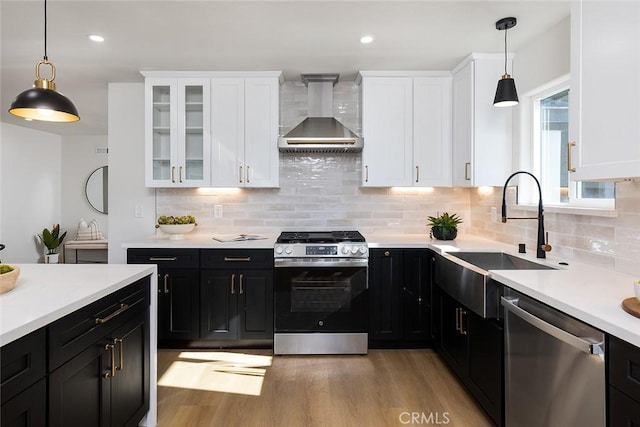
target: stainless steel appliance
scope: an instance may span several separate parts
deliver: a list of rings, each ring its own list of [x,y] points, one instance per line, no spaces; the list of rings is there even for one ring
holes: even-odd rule
[[[504,308],[505,322],[505,422],[507,427],[572,426],[605,426],[605,388],[604,333],[548,306],[507,288],[501,300]]]
[[[369,315],[368,292],[368,246],[363,236],[358,231],[334,231],[330,232],[284,232],[278,237],[274,249],[275,280],[274,285],[274,354],[366,354],[368,349],[368,321]]]

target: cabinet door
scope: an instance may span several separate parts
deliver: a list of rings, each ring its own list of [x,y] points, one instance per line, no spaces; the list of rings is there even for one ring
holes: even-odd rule
[[[244,101],[245,95],[244,78],[212,78],[211,84],[212,165],[211,178],[211,185],[215,187],[238,187],[244,185],[245,177],[245,167],[244,163],[245,151],[245,105]]]
[[[145,105],[146,109],[145,116],[145,182],[147,187],[167,187],[174,186],[176,181],[176,169],[178,165],[178,145],[177,118],[178,98],[177,79],[150,78],[145,80]]]
[[[177,170],[175,174],[176,186],[191,187],[210,186],[211,159],[210,148],[210,96],[209,79],[178,79],[177,87],[178,93],[178,104],[177,127],[178,131],[177,148]]]
[[[46,409],[47,405],[46,379],[43,378],[4,404],[0,408],[0,424],[4,427],[47,427]]]
[[[240,278],[238,273],[234,271],[224,270],[202,270],[201,286],[200,319],[201,339],[226,340],[233,340],[238,338],[238,326],[237,305],[240,288]]]
[[[429,335],[429,321],[430,299],[429,287],[430,273],[430,262],[427,250],[414,250],[409,249],[403,250],[402,257],[402,305],[404,341],[418,341],[427,342]]]
[[[279,152],[277,146],[279,123],[279,84],[277,78],[261,77],[245,78],[245,117],[244,130],[245,134],[244,171],[244,183],[246,187],[279,187]]]
[[[453,116],[453,128],[452,132],[453,140],[453,162],[452,166],[453,178],[453,185],[457,187],[467,187],[472,185],[472,149],[474,133],[473,122],[473,115],[474,71],[474,63],[472,60],[453,75],[452,90]]]
[[[640,3],[636,1],[599,1],[572,2],[571,14],[571,80],[570,103],[570,139],[577,144],[572,149],[572,163],[576,170],[571,176],[571,180],[593,180],[616,179],[640,176],[640,94]]]
[[[163,292],[159,294],[158,307],[158,340],[184,340],[197,339],[199,335],[199,270],[186,270],[172,269],[160,271],[158,288]]]
[[[239,278],[239,290],[238,311],[240,315],[241,324],[239,327],[239,338],[244,339],[273,339],[273,270],[242,270],[238,272]]]
[[[362,81],[362,111],[363,135],[366,142],[363,150],[362,159],[363,174],[362,186],[369,187],[412,186],[413,170],[412,166],[413,148],[412,124],[413,120],[412,77],[364,77]]]
[[[636,426],[640,425],[640,403],[632,399],[628,396],[613,387],[609,387],[609,412],[608,417],[609,421],[608,425],[612,427],[619,426]]]
[[[502,401],[503,379],[503,328],[498,321],[491,319],[484,319],[472,312],[467,310],[469,334],[469,378],[481,393],[474,393],[487,412],[498,426],[502,425]]]
[[[106,427],[111,425],[110,414],[111,395],[110,391],[111,379],[104,376],[110,371],[111,363],[114,363],[111,350],[105,346],[111,342],[107,339],[103,339],[88,348],[51,373],[49,377],[48,393],[49,399],[49,427],[86,426]]]
[[[422,77],[413,79],[413,186],[451,186],[452,182],[451,125],[451,77]]]
[[[370,249],[369,290],[371,297],[371,327],[369,335],[370,340],[377,341],[394,341],[401,340],[403,336],[401,321],[400,289],[401,283],[401,250],[383,249]]]
[[[112,333],[113,343],[116,347],[116,374],[111,380],[111,425],[116,426],[136,426],[149,409],[149,374],[150,352],[148,346],[149,329],[147,321],[149,311],[145,311]]]
[[[441,294],[441,312],[442,318],[441,322],[442,326],[441,345],[443,354],[450,363],[451,367],[461,376],[466,376],[468,372],[468,348],[466,319],[462,310],[465,310],[456,301],[443,292]]]

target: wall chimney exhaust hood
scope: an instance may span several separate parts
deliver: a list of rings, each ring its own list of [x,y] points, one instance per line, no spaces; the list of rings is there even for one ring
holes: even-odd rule
[[[308,89],[309,116],[285,135],[278,140],[278,147],[280,152],[309,153],[340,153],[351,152],[356,153],[362,151],[363,145],[363,139],[346,127],[333,117],[333,87],[338,81],[339,74],[302,74],[302,81]]]

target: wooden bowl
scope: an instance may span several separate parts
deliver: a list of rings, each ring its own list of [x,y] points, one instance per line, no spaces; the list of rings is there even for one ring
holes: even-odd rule
[[[20,269],[16,266],[11,266],[14,268],[11,272],[0,274],[0,294],[8,292],[14,288],[18,279],[20,273]]]

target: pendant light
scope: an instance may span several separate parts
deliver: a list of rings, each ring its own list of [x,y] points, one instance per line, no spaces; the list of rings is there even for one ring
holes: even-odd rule
[[[505,73],[499,81],[494,99],[494,106],[499,107],[508,107],[516,105],[519,102],[514,80],[507,72],[507,30],[514,27],[516,25],[517,21],[515,17],[507,17],[496,22],[496,30],[505,31]]]
[[[56,71],[54,64],[48,61],[47,50],[47,0],[44,0],[44,58],[36,64],[36,79],[34,83],[34,87],[26,90],[18,95],[11,105],[9,112],[14,115],[30,120],[38,120],[56,122],[74,122],[80,120],[77,110],[72,101],[56,90],[56,84],[54,83]],[[50,78],[43,78],[40,74],[41,66],[50,66]]]

